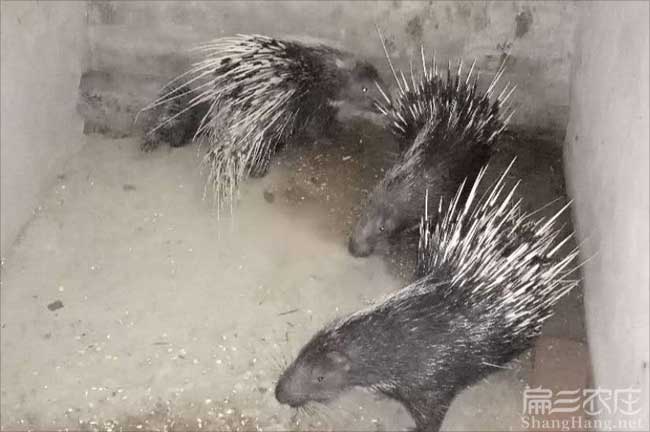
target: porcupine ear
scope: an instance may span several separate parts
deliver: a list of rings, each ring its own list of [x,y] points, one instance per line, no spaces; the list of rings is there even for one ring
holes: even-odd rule
[[[341,368],[346,371],[349,371],[351,367],[350,360],[347,356],[337,351],[331,351],[326,354],[326,358],[339,368]]]

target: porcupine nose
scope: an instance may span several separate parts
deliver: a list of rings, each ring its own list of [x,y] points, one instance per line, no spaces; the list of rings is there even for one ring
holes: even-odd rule
[[[293,408],[298,407],[304,404],[303,400],[296,397],[290,390],[286,380],[281,378],[277,384],[275,388],[275,397],[277,401],[281,404],[288,405]]]
[[[357,257],[367,257],[373,253],[373,247],[367,242],[361,242],[357,241],[354,236],[351,236],[348,245],[348,249],[351,255]]]
[[[289,399],[288,396],[285,386],[281,380],[280,382],[278,382],[275,388],[275,397],[277,401],[281,404],[288,404]]]

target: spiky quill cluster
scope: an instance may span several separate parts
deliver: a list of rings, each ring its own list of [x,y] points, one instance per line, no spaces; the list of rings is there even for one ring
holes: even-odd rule
[[[208,148],[202,162],[208,178],[204,195],[208,195],[211,191],[219,209],[226,203],[231,204],[242,180],[251,175],[262,174],[267,170],[270,158],[278,145],[285,143],[298,127],[304,125],[321,111],[328,108],[326,104],[341,86],[335,58],[339,52],[324,45],[304,45],[297,42],[280,40],[260,35],[238,35],[214,40],[196,48],[204,58],[168,85],[172,90],[165,93],[147,108],[152,108],[191,95],[186,105],[173,116],[164,120],[157,128],[163,127],[177,117],[202,105],[207,105],[207,112],[202,119],[194,137]],[[174,90],[181,87],[192,89],[182,92]]]
[[[420,237],[417,275],[424,282],[434,279],[448,282],[439,286],[439,294],[446,304],[464,304],[475,313],[502,318],[508,329],[507,334],[514,339],[520,337],[527,339],[539,336],[543,322],[551,316],[558,300],[578,284],[577,280],[570,278],[578,252],[577,247],[562,257],[560,252],[573,235],[562,237],[556,222],[560,215],[568,208],[568,204],[548,219],[535,217],[521,209],[521,199],[514,199],[519,181],[511,189],[506,187],[505,180],[514,160],[492,187],[479,196],[478,189],[487,169],[481,170],[464,204],[459,203],[462,187],[448,205],[439,204],[433,219],[426,210],[420,226]]]
[[[506,128],[515,110],[505,105],[517,87],[507,82],[498,96],[494,98],[494,92],[505,70],[505,60],[501,65],[484,93],[478,90],[478,74],[473,74],[476,64],[475,60],[466,75],[463,75],[463,63],[461,59],[452,74],[451,63],[447,64],[446,77],[439,72],[434,53],[431,63],[427,64],[423,45],[420,50],[422,70],[417,78],[411,61],[410,66],[410,81],[402,71],[395,69],[382,37],[382,42],[387,60],[394,77],[397,88],[396,94],[392,97],[379,83],[375,84],[384,100],[375,100],[375,106],[387,121],[389,130],[399,139],[403,150],[397,162],[387,173],[385,180],[390,183],[405,178],[411,185],[421,173],[419,168],[427,162],[441,170],[452,170],[451,177],[457,177],[455,171],[469,170],[472,164],[468,162],[476,155],[479,162],[476,170],[487,162],[490,153],[489,149],[495,140]],[[462,176],[473,179],[476,174],[464,172]]]
[[[395,93],[390,95],[381,85],[377,84],[381,99],[375,101],[376,107],[386,120],[387,127],[400,142],[400,154],[370,195],[366,206],[350,237],[349,250],[355,256],[366,256],[374,252],[375,245],[395,238],[397,234],[416,227],[421,215],[421,207],[426,190],[436,198],[453,196],[464,179],[473,182],[480,170],[489,160],[497,137],[504,131],[513,111],[505,104],[515,88],[507,83],[499,95],[495,97],[494,92],[504,72],[505,62],[501,66],[485,92],[478,91],[478,76],[474,75],[475,63],[465,75],[460,61],[454,73],[449,65],[446,75],[439,73],[435,60],[427,61],[422,46],[420,52],[422,70],[417,77],[411,62],[410,81],[403,72],[396,70],[381,37],[387,60],[395,80]]]
[[[422,72],[416,77],[412,61],[410,65],[410,79],[401,71],[395,69],[382,38],[384,51],[397,86],[396,96],[390,97],[390,93],[377,84],[378,89],[384,100],[376,100],[376,107],[384,115],[393,134],[405,143],[410,144],[426,123],[431,123],[432,127],[429,133],[435,140],[434,144],[444,143],[447,147],[462,143],[469,143],[473,145],[490,145],[499,134],[504,131],[515,110],[505,105],[517,86],[507,83],[496,97],[494,93],[505,70],[505,60],[501,65],[485,92],[478,91],[478,74],[474,74],[475,60],[466,75],[463,74],[463,63],[460,59],[454,73],[450,62],[446,65],[446,77],[438,70],[435,54],[428,65],[422,45],[420,51]]]

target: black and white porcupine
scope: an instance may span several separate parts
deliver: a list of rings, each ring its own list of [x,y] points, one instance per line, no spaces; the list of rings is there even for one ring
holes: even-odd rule
[[[333,322],[322,329],[302,348],[297,357],[281,376],[275,390],[277,401],[295,407],[301,407],[313,402],[327,403],[352,386],[379,392],[402,403],[412,416],[419,431],[438,431],[451,402],[459,391],[483,378],[531,347],[558,300],[579,283],[570,278],[578,250],[564,254],[561,250],[570,237],[562,237],[555,220],[566,207],[549,219],[536,219],[522,211],[519,200],[513,198],[516,187],[509,189],[504,185],[507,171],[483,194],[476,191],[486,171],[481,171],[468,192],[467,200],[461,204],[462,187],[448,205],[438,207],[434,218],[423,217],[420,227],[419,263],[416,281],[374,306]]]
[[[295,134],[314,124],[326,126],[335,116],[337,104],[343,101],[364,104],[369,100],[364,93],[379,78],[375,68],[368,63],[357,60],[347,53],[322,44],[310,44],[258,35],[238,35],[216,39],[197,48],[205,56],[187,72],[170,83],[166,92],[147,108],[167,105],[174,114],[165,116],[158,128],[169,129],[174,127],[173,121],[188,112],[197,111],[203,114],[198,126],[191,120],[180,122],[180,127],[190,127],[194,136],[208,147],[203,163],[208,175],[208,186],[213,187],[214,197],[220,202],[224,200],[231,202],[240,182],[247,177],[264,175],[268,169],[270,158],[278,147],[286,143]]]
[[[450,198],[464,180],[472,183],[480,169],[489,161],[494,141],[504,130],[513,112],[503,105],[513,92],[515,86],[506,85],[498,96],[493,93],[505,69],[502,64],[485,93],[478,90],[478,76],[473,77],[474,63],[465,76],[462,71],[462,61],[453,73],[448,63],[446,74],[440,74],[434,59],[428,66],[423,47],[421,51],[422,71],[420,78],[416,79],[412,63],[409,81],[402,72],[396,72],[386,50],[386,55],[397,85],[397,95],[392,98],[378,85],[384,101],[378,100],[376,106],[385,117],[392,132],[398,139],[401,149],[401,155],[370,194],[368,202],[352,232],[349,242],[349,252],[356,257],[372,255],[377,244],[387,240],[407,229],[416,227],[421,214],[421,207],[426,189],[435,202],[440,197]]]

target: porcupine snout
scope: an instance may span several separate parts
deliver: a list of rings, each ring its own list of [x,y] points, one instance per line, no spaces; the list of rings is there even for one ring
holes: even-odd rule
[[[293,399],[290,392],[287,387],[286,382],[280,381],[275,388],[275,397],[278,402],[285,405],[294,406],[299,405]]]
[[[295,371],[295,369],[290,367],[281,376],[277,383],[274,391],[276,400],[281,404],[287,405],[293,408],[299,407],[305,404],[307,401],[304,394],[300,388],[300,380],[295,377],[299,374],[299,371]]]
[[[371,242],[359,239],[355,235],[351,235],[348,244],[348,249],[351,255],[357,257],[367,257],[371,255],[374,250],[374,246]]]
[[[403,196],[403,192],[398,188],[392,188],[388,191],[381,183],[371,197],[370,201],[363,212],[353,229],[348,244],[348,249],[351,255],[358,257],[366,257],[374,253],[378,245],[388,241],[390,237],[399,230],[403,223],[404,216],[406,212],[402,205],[400,197]]]

